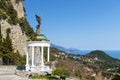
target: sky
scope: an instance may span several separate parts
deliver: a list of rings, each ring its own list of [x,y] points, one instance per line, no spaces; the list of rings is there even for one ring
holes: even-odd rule
[[[76,48],[80,50],[98,50],[96,49],[103,50],[120,50],[120,0],[25,0],[24,4],[26,11],[26,17],[31,26],[35,31],[36,29],[36,25],[38,24],[35,18],[35,14],[39,15],[41,18],[42,19],[41,24],[42,33],[51,41],[51,43],[62,46],[66,48]]]

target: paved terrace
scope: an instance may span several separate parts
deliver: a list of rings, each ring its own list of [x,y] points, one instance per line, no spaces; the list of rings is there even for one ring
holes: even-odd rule
[[[29,79],[25,77],[21,77],[16,75],[15,76],[16,66],[8,66],[0,65],[0,80],[27,80]]]

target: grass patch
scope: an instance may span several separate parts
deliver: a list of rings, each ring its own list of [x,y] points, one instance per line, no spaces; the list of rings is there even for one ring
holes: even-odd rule
[[[50,76],[44,75],[34,75],[30,78],[35,79],[42,79],[55,80],[60,80],[62,79],[58,79]]]

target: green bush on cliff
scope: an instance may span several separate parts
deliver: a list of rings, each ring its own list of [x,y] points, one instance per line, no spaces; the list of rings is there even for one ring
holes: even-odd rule
[[[0,21],[2,19],[6,19],[7,17],[6,13],[4,12],[0,9]]]
[[[22,30],[22,32],[26,34],[28,38],[28,40],[33,40],[34,38],[34,32],[27,20],[26,18],[20,18],[18,21],[19,24]]]
[[[1,52],[2,46],[2,39],[1,28],[1,24],[0,27],[0,59],[2,56],[2,50]]]
[[[18,20],[17,16],[17,12],[13,7],[13,6],[9,4],[7,7],[7,11],[6,12],[8,15],[9,16],[8,23],[15,25],[17,24]]]
[[[1,24],[0,24],[0,44],[2,44],[2,39],[4,39],[2,38],[2,34],[1,34]],[[0,45],[0,46],[2,46]]]
[[[4,0],[1,0],[0,3],[0,10],[3,12],[0,12],[1,17],[0,18],[1,19],[6,19],[8,15],[8,23],[10,23],[12,25],[16,25],[18,20],[17,16],[17,12],[12,5],[12,3],[11,5],[8,1]]]

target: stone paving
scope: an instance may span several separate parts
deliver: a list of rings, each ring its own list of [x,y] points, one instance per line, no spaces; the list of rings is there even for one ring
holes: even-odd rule
[[[16,66],[10,66],[0,65],[0,80],[30,80],[26,77],[22,77],[15,75],[16,71]]]
[[[14,74],[6,74],[8,75],[3,74],[5,75],[0,75],[0,80],[29,80],[29,79],[25,77],[21,77]]]

